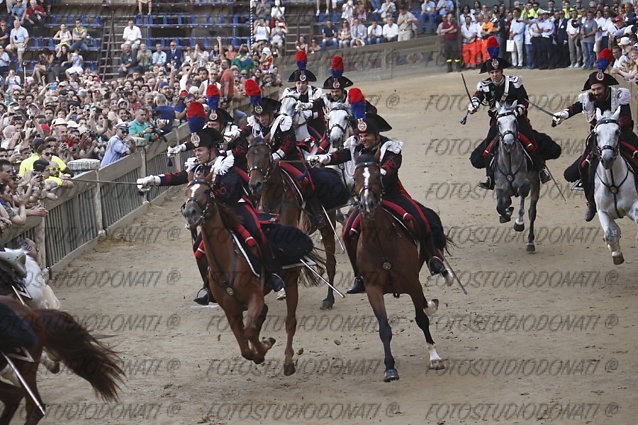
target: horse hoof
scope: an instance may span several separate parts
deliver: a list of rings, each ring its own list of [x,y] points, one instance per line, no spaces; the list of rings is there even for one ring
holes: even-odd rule
[[[59,373],[61,369],[59,361],[55,361],[53,365],[49,370],[51,373],[55,374]]]
[[[276,340],[274,338],[270,337],[268,338],[266,338],[262,339],[262,343],[265,345],[267,350],[271,348],[275,344]]]
[[[515,223],[513,227],[515,231],[520,232],[522,232],[524,229],[524,223],[518,224],[520,223]]]
[[[441,370],[445,369],[445,367],[442,360],[434,360],[430,361],[429,369],[432,370]]]
[[[289,376],[295,373],[296,369],[295,368],[294,363],[290,363],[292,364],[284,364],[283,370],[285,376]]]
[[[624,257],[622,253],[617,254],[619,255],[612,255],[614,265],[619,265],[623,263],[624,263]]]
[[[511,217],[507,216],[500,215],[499,217],[499,221],[501,224],[506,223],[510,221],[511,221]]]
[[[389,369],[385,371],[384,382],[390,382],[395,380],[399,380],[399,376],[397,370],[395,369]]]
[[[532,253],[530,252],[535,252],[535,245],[531,244],[532,245],[527,245],[526,250],[526,251]]]
[[[424,310],[425,314],[430,318],[437,312],[439,304],[439,300],[438,299],[434,299],[430,301],[428,301],[427,306]]]
[[[331,310],[333,306],[334,302],[334,298],[325,298],[322,302],[322,304],[320,308],[322,310]]]

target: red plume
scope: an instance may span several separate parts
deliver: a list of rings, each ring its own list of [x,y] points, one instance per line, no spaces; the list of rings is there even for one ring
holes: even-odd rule
[[[490,36],[487,40],[486,45],[486,47],[499,47],[498,41],[497,40],[494,36]]]
[[[190,103],[187,109],[186,115],[188,119],[189,118],[195,116],[202,117],[206,117],[206,115],[202,104],[199,102],[194,101]]]
[[[336,70],[342,70],[344,69],[343,62],[342,58],[339,56],[335,56],[332,58],[331,65],[331,69]]]
[[[350,104],[364,100],[364,97],[360,89],[356,88],[352,88],[348,90],[348,101]]]
[[[613,60],[612,52],[607,48],[604,48],[599,54],[597,59],[600,59],[601,57],[607,60],[608,63],[611,63]]]
[[[220,95],[219,91],[216,85],[217,84],[211,83],[213,84],[209,84],[206,89],[205,97],[212,97],[216,96],[219,97]]]
[[[257,84],[254,80],[250,79],[245,80],[244,88],[245,94],[248,96],[260,96],[261,92]]]

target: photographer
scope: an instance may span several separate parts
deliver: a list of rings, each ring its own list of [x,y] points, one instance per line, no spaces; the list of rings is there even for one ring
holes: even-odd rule
[[[136,146],[131,137],[127,135],[128,126],[126,123],[122,123],[115,126],[116,133],[108,142],[100,167],[101,168],[124,157],[125,156],[135,152]],[[128,140],[131,143],[127,143]]]
[[[163,135],[168,133],[172,130],[173,126],[173,122],[175,118],[175,110],[170,106],[168,104],[166,97],[162,94],[157,94],[154,100],[156,105],[154,115],[158,121],[157,122],[159,128],[160,126],[160,130]]]
[[[129,123],[129,134],[138,137],[144,137],[147,145],[158,138],[157,134],[154,134],[154,128],[148,120],[148,111],[144,108],[138,108],[135,112],[135,119]]]

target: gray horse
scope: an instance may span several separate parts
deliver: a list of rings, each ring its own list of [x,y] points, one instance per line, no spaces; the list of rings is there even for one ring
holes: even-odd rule
[[[524,220],[523,222],[525,199],[529,196],[530,204],[528,213],[530,222],[527,246],[527,252],[535,252],[534,238],[534,224],[536,217],[536,208],[539,197],[540,185],[539,173],[528,168],[529,157],[518,137],[518,125],[515,110],[517,102],[511,103],[497,104],[498,146],[497,152],[493,160],[495,177],[495,191],[497,199],[497,211],[500,215],[499,219],[502,224],[510,221],[513,210],[511,196],[521,196],[517,219],[515,219],[514,230],[520,232],[524,230]]]

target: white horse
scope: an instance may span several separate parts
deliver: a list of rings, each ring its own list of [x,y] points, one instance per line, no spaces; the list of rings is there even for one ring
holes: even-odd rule
[[[618,121],[620,114],[620,107],[613,113],[607,110],[604,114],[597,108],[596,115],[597,124],[592,131],[595,135],[597,144],[595,152],[600,160],[600,165],[595,168],[594,194],[599,220],[604,231],[604,240],[612,253],[612,258],[615,265],[622,264],[624,260],[619,243],[621,232],[615,220],[626,215],[638,224],[638,195],[633,172],[624,157],[619,156],[619,144],[620,128]]]
[[[345,105],[339,104],[329,111],[326,118],[328,131],[327,132],[331,147],[335,149],[341,149],[347,137],[352,133],[351,122],[352,116],[349,107]]]
[[[526,252],[535,252],[534,242],[535,238],[534,231],[537,204],[540,190],[539,172],[527,168],[528,156],[518,137],[518,121],[515,113],[516,101],[511,104],[506,103],[502,105],[497,102],[497,120],[499,139],[497,154],[495,160],[495,191],[497,199],[497,209],[501,223],[510,222],[513,210],[511,196],[520,196],[520,201],[517,218],[514,225],[514,230],[520,232],[524,230],[525,199],[529,197],[530,204],[528,213],[529,219],[529,231]]]

